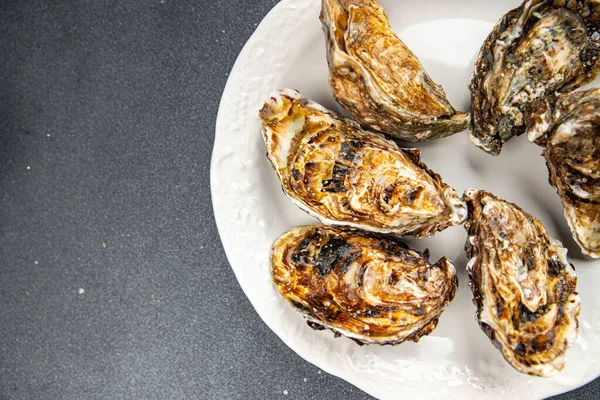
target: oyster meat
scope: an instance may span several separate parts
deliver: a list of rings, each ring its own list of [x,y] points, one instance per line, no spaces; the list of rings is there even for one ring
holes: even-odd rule
[[[268,157],[280,180],[284,191],[299,207],[328,224],[349,226],[377,232],[419,237],[432,235],[437,231],[463,222],[467,213],[466,206],[455,190],[443,182],[440,176],[430,170],[420,159],[420,151],[412,149],[401,149],[393,142],[377,134],[364,131],[353,121],[346,120],[303,97],[296,91],[285,89],[274,93],[260,112]]]
[[[574,237],[584,253],[594,258],[600,258],[600,89],[589,90],[555,95],[536,101],[527,122],[529,140],[545,147],[544,154],[550,175],[550,182],[559,194],[565,211],[565,215]]]
[[[437,325],[439,316],[455,295],[458,283],[453,264],[445,257],[433,265],[419,253],[409,249],[402,243],[387,237],[374,234],[345,231],[323,225],[312,225],[293,229],[281,236],[273,246],[271,256],[272,278],[281,295],[307,319],[310,326],[316,329],[328,328],[363,344],[398,344],[407,340],[417,341],[434,330]]]
[[[471,189],[466,191],[464,196],[469,207],[469,217],[465,225],[469,236],[465,247],[467,255],[470,259],[467,269],[477,311],[477,318],[481,328],[502,352],[506,360],[518,371],[532,375],[545,377],[553,375],[564,367],[566,349],[576,340],[578,329],[578,316],[580,309],[580,299],[576,289],[577,280],[573,266],[567,261],[566,251],[559,242],[548,237],[546,230],[537,219],[514,204],[502,200],[487,192]]]
[[[322,0],[321,19],[326,36],[330,86],[338,103],[364,126],[406,141],[416,142],[443,137],[466,130],[469,124],[469,114],[456,111],[447,100],[443,88],[430,78],[417,58],[392,30],[385,11],[376,0]]]
[[[486,40],[480,52],[469,87],[471,92],[472,104],[471,139],[475,145],[493,155],[499,154],[504,143],[525,131],[525,120],[529,107],[534,100],[554,93],[571,91],[593,80],[599,72],[600,53],[600,2],[585,0],[529,0],[502,17]]]

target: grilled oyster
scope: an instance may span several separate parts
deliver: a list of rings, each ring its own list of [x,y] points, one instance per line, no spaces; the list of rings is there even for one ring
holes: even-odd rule
[[[584,253],[595,258],[600,258],[600,89],[592,89],[562,95],[558,94],[536,101],[527,122],[529,140],[545,147],[544,154],[550,174],[550,182],[561,198],[567,220],[575,238]]]
[[[427,168],[420,160],[419,150],[401,149],[393,142],[385,139],[379,135],[361,130],[357,123],[344,119],[303,97],[296,91],[286,89],[275,92],[260,112],[268,157],[281,181],[284,192],[301,208],[328,224],[351,226],[377,232],[419,237],[432,235],[437,231],[462,222],[466,217],[466,206],[454,189],[444,183],[439,176]]]
[[[496,25],[481,49],[469,87],[472,99],[471,139],[475,145],[493,155],[499,155],[503,144],[513,137],[524,133],[527,108],[536,99],[558,92],[568,92],[593,80],[598,73],[600,58],[600,2],[580,0],[527,0],[519,7],[506,14]]]
[[[328,328],[339,334],[349,337],[362,344],[398,344],[407,340],[417,341],[434,330],[437,325],[439,316],[455,295],[458,284],[454,266],[447,258],[443,258],[433,265],[419,253],[409,249],[402,243],[386,237],[373,234],[345,231],[321,225],[295,228],[281,236],[273,245],[271,260],[273,280],[281,295],[306,317],[310,326],[316,329]]]
[[[338,103],[358,121],[368,128],[408,141],[414,142],[443,137],[466,130],[469,123],[469,114],[455,111],[446,98],[443,88],[435,83],[424,70],[418,59],[393,31],[384,10],[376,0],[322,0],[321,19],[327,40],[327,57],[330,73],[329,80],[332,91]]]
[[[471,259],[467,266],[477,312],[477,318],[482,329],[502,352],[506,360],[518,371],[532,375],[546,377],[560,371],[564,367],[565,351],[577,338],[580,298],[576,291],[577,280],[573,266],[566,260],[566,251],[559,242],[548,237],[547,232],[538,220],[514,204],[502,200],[487,192],[470,189],[466,191],[464,196],[469,207],[469,217],[465,226],[469,236],[465,246],[467,255]]]

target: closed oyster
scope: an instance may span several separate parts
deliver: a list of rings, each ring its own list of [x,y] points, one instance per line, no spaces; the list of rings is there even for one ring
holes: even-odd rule
[[[431,171],[420,160],[419,150],[401,149],[393,142],[385,139],[379,135],[361,130],[357,123],[344,119],[303,97],[296,91],[286,89],[275,92],[260,112],[268,157],[281,181],[284,192],[301,208],[325,223],[355,227],[378,232],[419,237],[432,235],[437,231],[462,222],[466,217],[466,206],[453,189],[442,181],[440,176]]]
[[[482,329],[501,351],[508,362],[519,371],[531,375],[546,377],[563,370],[566,350],[576,340],[578,329],[578,316],[580,309],[580,299],[576,289],[577,280],[573,266],[566,260],[566,251],[559,242],[548,237],[547,232],[538,220],[514,204],[502,200],[487,192],[470,189],[466,191],[464,196],[469,207],[469,217],[465,226],[469,236],[465,246],[467,255],[471,259],[467,266],[477,312],[477,318]]]
[[[598,73],[600,58],[600,2],[579,0],[527,0],[519,7],[506,14],[495,26],[481,49],[470,84],[472,104],[471,139],[475,145],[493,155],[499,155],[503,144],[516,135],[522,134],[525,129],[525,119],[528,107],[534,100],[558,92],[568,92],[593,80]]]
[[[384,10],[376,0],[322,0],[321,19],[327,40],[327,58],[330,72],[329,82],[334,95],[339,104],[364,126],[406,141],[416,142],[443,137],[466,130],[469,123],[469,114],[455,111],[446,98],[443,88],[435,83],[424,70],[418,59],[393,31]]]
[[[566,94],[550,96],[535,103],[527,123],[529,140],[545,147],[544,154],[550,174],[550,182],[557,191],[562,201],[566,217],[575,238],[584,253],[595,258],[600,258],[600,88]]]
[[[281,295],[306,317],[310,326],[316,329],[328,328],[339,334],[349,337],[362,344],[398,344],[407,340],[417,341],[434,330],[437,325],[440,314],[454,297],[458,283],[454,266],[445,256],[433,266],[419,253],[409,249],[402,243],[386,237],[373,234],[345,231],[321,225],[295,228],[281,236],[273,246],[271,256],[272,278]]]

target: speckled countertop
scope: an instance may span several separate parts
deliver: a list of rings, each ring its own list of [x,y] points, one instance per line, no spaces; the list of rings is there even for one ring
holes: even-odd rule
[[[263,324],[240,289],[221,247],[211,208],[209,170],[217,106],[229,72],[241,47],[276,0],[179,1],[169,0],[62,2],[9,0],[0,3],[0,399],[367,399],[366,394],[300,359]],[[599,399],[599,381],[559,398]]]

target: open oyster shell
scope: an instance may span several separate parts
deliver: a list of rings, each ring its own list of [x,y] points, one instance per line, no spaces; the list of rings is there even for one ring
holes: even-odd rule
[[[281,181],[284,192],[301,208],[328,224],[349,226],[377,232],[419,237],[432,235],[437,231],[462,222],[466,217],[466,206],[454,189],[443,182],[440,176],[430,170],[420,160],[419,150],[401,149],[394,143],[377,134],[364,131],[354,122],[346,120],[303,97],[296,91],[286,89],[275,92],[260,112],[268,157]]]
[[[363,125],[371,129],[408,141],[414,142],[443,137],[466,130],[469,123],[469,114],[455,111],[448,101],[442,87],[434,82],[424,70],[418,59],[393,31],[384,10],[376,0],[322,0],[321,19],[327,40],[327,57],[330,73],[329,82],[334,95],[339,104]]]
[[[566,251],[559,242],[548,237],[546,230],[537,219],[514,204],[502,200],[487,192],[470,189],[463,194],[469,207],[469,217],[465,225],[469,236],[465,248],[470,261],[467,266],[479,323],[481,328],[502,352],[506,360],[518,371],[531,375],[548,377],[564,368],[566,349],[576,340],[578,329],[578,316],[580,309],[580,299],[576,289],[577,280],[573,266],[566,260]]]
[[[366,233],[345,231],[321,225],[315,225],[296,228],[282,235],[273,246],[271,256],[272,278],[281,295],[306,317],[310,326],[316,329],[328,328],[339,334],[349,337],[362,344],[398,344],[407,340],[417,341],[434,330],[437,325],[439,316],[455,295],[458,284],[454,266],[444,257],[433,265],[419,253],[409,249],[402,243],[384,236]]]
[[[499,154],[503,144],[516,135],[522,134],[525,129],[525,118],[528,106],[536,99],[558,92],[568,92],[593,80],[598,73],[600,58],[600,2],[579,0],[529,0],[502,17],[486,40],[480,52],[470,84],[472,104],[471,139],[475,145],[493,155]]]
[[[550,182],[560,196],[565,212],[565,216],[576,240],[585,254],[595,258],[600,258],[600,89],[593,89],[562,95],[558,94],[536,101],[527,122],[529,140],[545,147],[544,154],[550,175]]]

